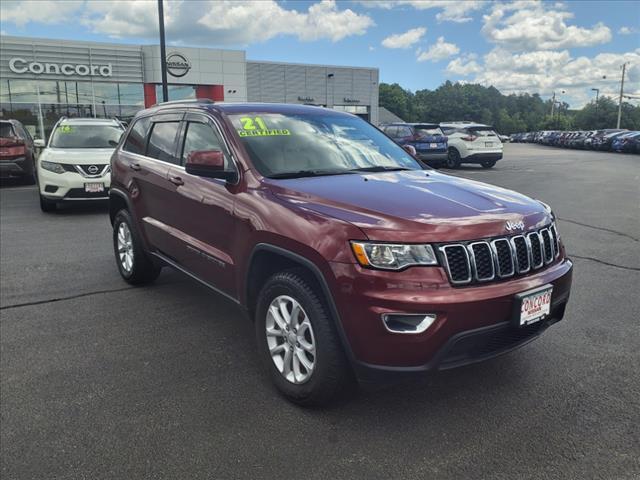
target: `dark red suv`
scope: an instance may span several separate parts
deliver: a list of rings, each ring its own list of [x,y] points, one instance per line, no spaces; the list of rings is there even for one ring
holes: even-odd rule
[[[570,291],[572,263],[566,256],[549,206],[512,191],[427,170],[382,132],[356,116],[318,107],[270,104],[219,104],[197,101],[162,104],[137,114],[113,155],[110,212],[117,265],[123,278],[134,285],[154,281],[163,265],[174,267],[240,305],[256,323],[257,347],[277,387],[289,398],[301,404],[322,404],[335,398],[355,378],[361,381],[379,381],[412,372],[451,368],[492,357],[525,344],[563,317]]]

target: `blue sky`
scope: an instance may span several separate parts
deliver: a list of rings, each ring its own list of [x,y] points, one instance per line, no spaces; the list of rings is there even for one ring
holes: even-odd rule
[[[380,69],[381,81],[399,84],[408,89],[435,88],[445,80],[473,82],[495,86],[505,93],[526,92],[549,96],[552,91],[561,92],[564,100],[577,107],[592,99],[591,87],[599,87],[602,93],[614,95],[619,87],[620,64],[630,62],[626,94],[640,96],[640,3],[631,1],[512,2],[417,0],[338,1],[328,0],[302,1],[165,1],[168,43],[185,45],[245,49],[248,59],[376,67]],[[127,43],[157,43],[156,0],[117,1],[85,0],[56,1],[3,0],[0,5],[2,34]]]

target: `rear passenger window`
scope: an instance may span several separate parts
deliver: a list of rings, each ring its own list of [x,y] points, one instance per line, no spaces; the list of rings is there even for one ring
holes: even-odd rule
[[[194,151],[213,150],[224,151],[222,142],[213,128],[207,124],[195,122],[188,122],[186,130],[184,144],[182,155],[182,164],[184,165],[189,154]],[[226,157],[225,155],[225,167],[228,167]]]
[[[170,163],[180,164],[175,155],[176,145],[176,140],[177,132],[180,124],[179,120],[174,122],[158,122],[153,124],[147,149],[147,156]]]
[[[132,127],[125,143],[122,149],[128,152],[144,155],[146,146],[146,139],[150,122],[150,117],[145,117],[136,121]]]
[[[385,129],[385,133],[392,138],[397,137],[397,132],[398,128],[395,126],[390,126]]]

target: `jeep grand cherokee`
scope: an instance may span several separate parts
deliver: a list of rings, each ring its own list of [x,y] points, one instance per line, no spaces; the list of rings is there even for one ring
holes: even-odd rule
[[[525,344],[563,317],[570,291],[572,264],[567,257],[549,206],[512,191],[423,169],[410,154],[373,126],[353,115],[316,107],[268,104],[219,104],[199,101],[164,104],[139,112],[112,156],[112,186],[109,192],[115,256],[121,276],[134,285],[153,281],[165,265],[176,268],[241,306],[255,322],[258,351],[277,388],[293,401],[306,405],[327,403],[345,390],[352,380],[374,381],[411,372],[451,368],[495,356]]]

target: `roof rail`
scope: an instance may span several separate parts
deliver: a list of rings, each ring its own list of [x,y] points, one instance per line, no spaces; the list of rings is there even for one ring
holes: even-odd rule
[[[199,103],[212,104],[216,103],[212,100],[207,98],[197,98],[195,99],[191,99],[177,100],[164,102],[160,102],[153,105],[154,106],[160,106],[178,104],[188,104]]]

